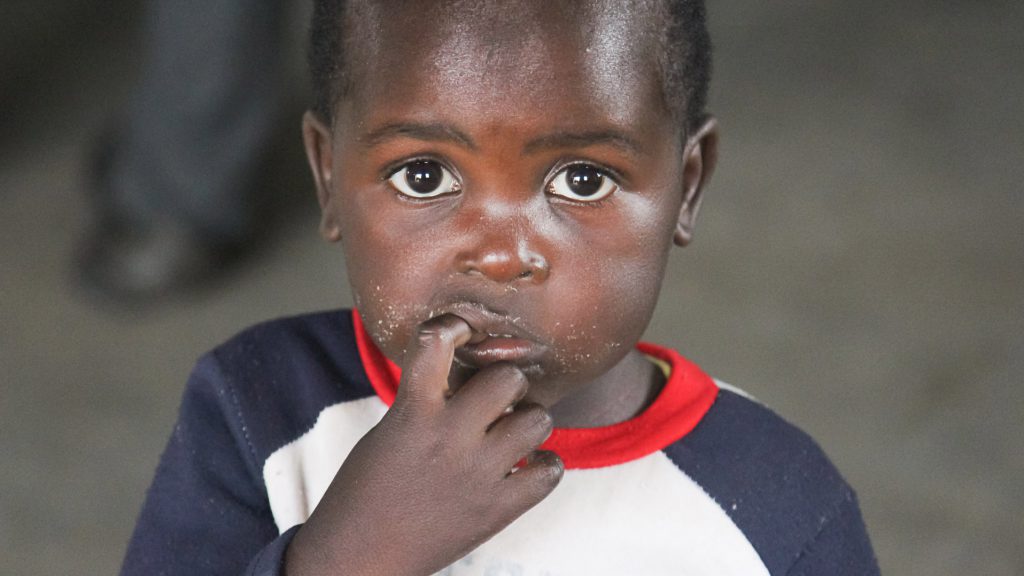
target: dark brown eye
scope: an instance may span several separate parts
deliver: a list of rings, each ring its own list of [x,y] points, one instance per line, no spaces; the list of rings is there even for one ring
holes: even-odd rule
[[[577,195],[588,197],[593,195],[600,190],[604,179],[601,173],[589,166],[576,166],[569,169],[566,174],[566,182],[570,190]]]
[[[417,161],[409,165],[406,169],[406,180],[410,188],[414,191],[421,194],[428,194],[436,190],[440,184],[443,175],[441,166],[435,162],[429,161]]]
[[[437,162],[430,160],[416,160],[405,165],[393,174],[387,181],[402,194],[416,199],[430,198],[457,191],[461,188],[450,172]]]
[[[581,202],[593,202],[604,198],[618,189],[617,184],[599,169],[589,164],[577,164],[568,167],[557,173],[547,187],[548,193]]]

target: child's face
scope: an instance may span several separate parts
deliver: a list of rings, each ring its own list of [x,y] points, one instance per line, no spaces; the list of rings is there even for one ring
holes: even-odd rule
[[[423,2],[376,2],[357,19],[352,88],[338,108],[330,129],[307,116],[305,135],[323,206],[325,235],[342,241],[356,305],[371,335],[384,353],[401,365],[406,345],[417,323],[444,312],[454,312],[491,338],[457,352],[458,363],[478,367],[503,359],[521,366],[531,380],[530,399],[548,405],[613,371],[632,351],[653,311],[673,237],[687,237],[711,156],[694,139],[684,140],[662,101],[656,63],[657,37],[642,20],[592,1],[573,7],[551,2],[517,3],[515,8],[439,6]]]

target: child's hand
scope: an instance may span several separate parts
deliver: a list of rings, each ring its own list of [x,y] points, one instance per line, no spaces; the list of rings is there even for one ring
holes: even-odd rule
[[[552,419],[540,405],[517,406],[513,412],[505,412],[524,397],[529,382],[519,369],[507,364],[494,364],[478,372],[450,398],[446,389],[455,349],[471,340],[472,330],[465,321],[449,313],[421,324],[411,343],[396,401],[380,423],[363,437],[344,462],[317,508],[295,537],[286,555],[286,572],[291,576],[309,574],[386,575],[431,574],[458,560],[547,496],[562,479],[562,462],[555,453],[535,451],[552,431]],[[530,462],[510,475],[510,471],[526,456]]]

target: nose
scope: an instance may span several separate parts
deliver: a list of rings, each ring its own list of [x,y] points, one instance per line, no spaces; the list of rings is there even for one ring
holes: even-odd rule
[[[478,219],[476,225],[476,234],[471,235],[473,239],[456,256],[456,270],[460,273],[470,275],[480,275],[496,282],[503,283],[521,282],[538,284],[544,282],[550,274],[550,266],[548,260],[538,247],[539,242],[529,223],[515,217],[506,217],[496,221],[492,219]]]

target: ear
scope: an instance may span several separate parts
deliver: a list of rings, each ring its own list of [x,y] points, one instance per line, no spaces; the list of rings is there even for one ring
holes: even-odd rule
[[[717,120],[709,115],[697,130],[688,137],[684,147],[683,170],[683,188],[684,198],[673,239],[675,244],[682,247],[686,246],[691,242],[696,219],[702,200],[703,192],[709,181],[717,162],[719,134]]]
[[[318,199],[321,209],[321,235],[330,242],[338,242],[341,238],[341,230],[337,220],[336,207],[332,185],[333,167],[333,149],[330,129],[312,111],[308,111],[303,115],[302,129],[305,151],[313,177]]]

